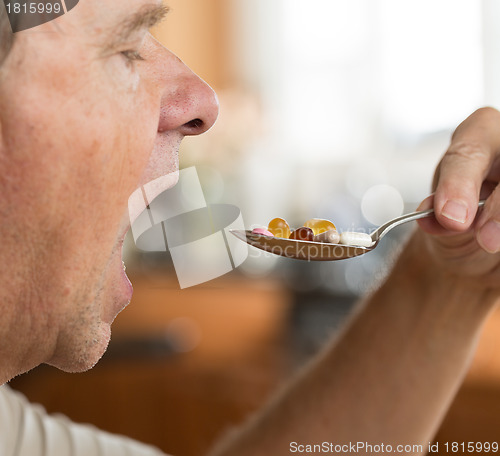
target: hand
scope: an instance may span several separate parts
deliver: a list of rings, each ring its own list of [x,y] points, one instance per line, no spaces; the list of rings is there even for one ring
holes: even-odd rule
[[[492,108],[482,108],[472,114],[454,132],[450,146],[436,169],[433,185],[433,194],[421,203],[419,210],[434,207],[436,217],[420,220],[419,225],[426,234],[424,241],[431,255],[439,264],[450,272],[477,280],[479,285],[491,287],[500,287],[500,210],[500,189],[498,185],[500,178],[500,112]],[[478,203],[479,199],[487,199],[484,208],[478,212]]]

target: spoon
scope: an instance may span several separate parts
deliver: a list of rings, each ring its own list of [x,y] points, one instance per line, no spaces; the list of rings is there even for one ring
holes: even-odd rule
[[[422,218],[431,216],[434,212],[434,209],[414,212],[402,215],[387,222],[369,234],[373,243],[368,247],[317,242],[273,237],[260,234],[253,233],[249,230],[229,230],[233,235],[252,246],[265,251],[278,255],[290,258],[311,261],[330,261],[339,260],[356,257],[372,251],[379,243],[382,238],[392,229],[402,224]],[[478,202],[478,207],[482,207],[486,201],[482,200]]]

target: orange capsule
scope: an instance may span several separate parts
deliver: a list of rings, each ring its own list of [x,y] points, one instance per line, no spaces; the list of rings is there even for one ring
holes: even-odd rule
[[[306,241],[313,241],[314,239],[314,235],[312,229],[304,226],[295,230],[290,234],[289,238],[292,239]]]
[[[315,218],[308,220],[304,225],[304,226],[312,229],[315,236],[316,235],[317,235],[330,230],[336,230],[336,228],[334,224],[330,220]]]
[[[268,224],[268,229],[275,237],[284,238],[289,238],[291,230],[289,225],[284,219],[280,218],[275,218]]]

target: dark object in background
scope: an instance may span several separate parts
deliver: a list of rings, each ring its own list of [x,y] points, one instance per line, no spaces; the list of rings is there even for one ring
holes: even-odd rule
[[[29,29],[50,21],[65,14],[77,5],[80,0],[49,0],[27,1],[18,1],[4,0],[5,7],[11,26],[13,33]]]

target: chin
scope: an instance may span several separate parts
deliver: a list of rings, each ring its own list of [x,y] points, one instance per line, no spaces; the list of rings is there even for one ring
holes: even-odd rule
[[[64,312],[55,319],[54,326],[60,330],[54,335],[56,342],[51,354],[45,363],[67,372],[83,372],[92,368],[103,356],[109,344],[111,335],[111,325],[117,315],[130,302],[133,290],[130,282],[125,274],[121,259],[121,253],[122,241],[117,241],[106,264],[94,270],[103,272],[90,277],[88,281],[78,283],[79,287],[74,292],[64,298],[66,303]]]
[[[109,324],[101,322],[98,329],[92,332],[92,337],[87,334],[73,334],[72,340],[65,344],[64,349],[59,349],[47,364],[69,373],[85,372],[94,367],[102,357],[108,347],[111,335],[111,329]]]
[[[120,254],[115,254],[98,282],[95,292],[84,294],[82,299],[73,302],[80,302],[80,305],[73,306],[65,321],[62,332],[58,336],[56,349],[52,358],[47,363],[66,372],[83,372],[92,368],[103,356],[109,344],[111,335],[111,325],[117,315],[130,301],[132,294],[132,287],[124,272],[121,259],[121,249],[116,249]],[[86,306],[81,303],[86,302]]]

